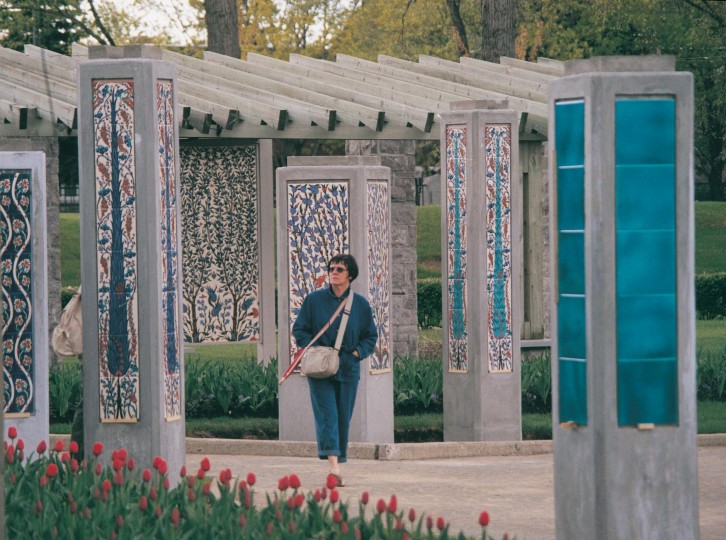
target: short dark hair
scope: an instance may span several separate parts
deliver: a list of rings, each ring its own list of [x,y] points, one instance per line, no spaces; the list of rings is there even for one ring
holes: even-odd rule
[[[355,259],[352,255],[346,254],[337,254],[330,259],[328,263],[328,270],[332,263],[342,263],[347,269],[349,273],[349,277],[351,282],[357,278],[359,271],[357,263]]]

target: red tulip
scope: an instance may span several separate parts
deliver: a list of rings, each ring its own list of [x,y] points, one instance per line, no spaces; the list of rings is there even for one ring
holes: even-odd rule
[[[445,527],[445,522],[443,518],[444,517],[438,517],[437,520],[436,524],[438,529],[442,531]]]
[[[102,492],[109,492],[111,489],[111,484],[110,480],[107,479],[102,482]]]
[[[330,493],[330,501],[333,503],[337,503],[339,500],[339,492],[337,491],[338,490],[332,489]]]
[[[412,523],[415,521],[416,517],[416,513],[414,509],[412,507],[410,510],[409,508],[408,517],[409,521]]]
[[[205,496],[210,494],[211,488],[211,483],[208,482],[204,484],[203,489],[203,493]]]
[[[160,474],[165,476],[168,471],[168,465],[165,460],[161,460],[158,465],[157,469],[159,473]]]
[[[178,507],[174,507],[171,514],[170,519],[172,523],[176,526],[179,522],[179,511]]]
[[[187,483],[189,488],[191,488],[194,486],[195,482],[195,477],[193,476],[188,476],[187,479]]]
[[[201,468],[204,472],[208,472],[210,469],[210,462],[208,458],[204,457],[201,461]]]
[[[102,472],[102,466],[100,462],[97,462],[95,466],[95,471],[96,475],[100,475]]]
[[[187,473],[187,471],[186,466],[183,465],[180,470],[180,477],[182,478],[186,477]]]
[[[163,488],[168,491],[170,486],[170,481],[168,477],[165,477],[163,483]]]
[[[197,471],[197,478],[202,479],[205,477],[205,472],[202,467]]]
[[[393,514],[395,514],[397,509],[397,499],[394,493],[391,497],[388,507],[388,511]]]
[[[59,453],[63,451],[64,447],[64,444],[62,440],[58,440],[55,444],[54,450]]]
[[[487,527],[489,523],[489,515],[487,511],[482,511],[479,518],[479,522],[480,526],[485,527]]]
[[[304,500],[303,494],[299,493],[295,496],[295,505],[297,508],[301,508],[303,504]]]
[[[296,474],[292,474],[289,478],[289,484],[291,488],[296,489],[300,488],[301,486],[301,482],[299,478]]]
[[[189,488],[187,494],[189,502],[193,502],[192,503],[196,500],[196,496],[194,490]]]
[[[70,452],[73,454],[74,454],[78,453],[79,449],[78,444],[76,441],[71,441],[69,447]]]
[[[71,461],[70,466],[71,470],[73,473],[77,473],[79,469],[79,464],[78,462],[74,457]]]
[[[151,487],[149,491],[149,497],[154,501],[156,501],[158,498],[158,494],[155,488],[153,487]]]
[[[47,449],[47,445],[45,440],[41,440],[38,445],[36,450],[37,454],[43,454],[46,450]]]
[[[103,451],[103,444],[99,442],[95,442],[93,446],[92,452],[96,457],[100,456]]]
[[[8,446],[6,455],[6,459],[9,464],[14,464],[15,452],[14,444],[13,446],[12,444]]]
[[[254,473],[250,472],[247,476],[247,480],[246,480],[249,485],[249,486],[253,486],[256,482],[256,477]]]
[[[142,511],[146,511],[148,506],[148,501],[146,497],[147,496],[142,495],[140,498],[139,503],[139,509]]]
[[[41,477],[39,481],[39,485],[41,488],[47,485],[48,477],[44,475],[44,476]]]
[[[341,532],[343,535],[347,535],[349,532],[349,526],[347,522],[344,521],[340,524]]]
[[[341,522],[342,520],[342,516],[340,510],[336,508],[333,513],[333,520],[336,524]]]
[[[287,476],[283,476],[285,477],[280,478],[278,482],[278,491],[282,491],[286,490],[289,486],[289,477]]]
[[[18,439],[17,443],[16,444],[16,448],[20,451],[24,450],[25,445],[23,439]]]
[[[316,503],[320,503],[322,499],[322,495],[319,489],[315,491],[314,495],[314,499]]]
[[[397,518],[395,526],[395,530],[399,531],[403,530],[403,521],[399,518]]]
[[[426,519],[426,526],[428,530],[431,530],[433,527],[433,519],[431,516],[427,516]]]
[[[12,440],[14,440],[17,436],[17,430],[15,426],[10,426],[8,429],[8,437]]]
[[[246,516],[243,514],[241,514],[239,518],[239,524],[241,528],[244,528],[246,525]]]
[[[147,468],[143,471],[142,475],[143,481],[146,482],[150,482],[151,478],[151,471]]]
[[[332,489],[338,486],[338,480],[336,476],[330,473],[327,477],[326,482],[326,486],[328,489]]]
[[[133,459],[134,458],[132,458],[127,461],[127,468],[129,471],[133,471],[135,467],[135,463]]]
[[[157,518],[161,518],[161,517],[163,513],[161,507],[158,505],[157,504],[155,511],[155,516],[156,514]]]
[[[69,463],[70,461],[70,454],[67,452],[63,452],[61,455],[61,462],[64,463]]]
[[[124,483],[124,479],[123,474],[119,470],[114,476],[114,483],[119,486],[122,486]]]
[[[294,497],[290,496],[286,502],[287,508],[291,510],[295,508],[295,502]]]
[[[46,476],[50,478],[52,478],[56,476],[58,472],[58,466],[54,463],[50,463],[47,467],[46,472]]]
[[[361,496],[361,502],[363,505],[367,505],[369,501],[369,493],[367,492],[363,492]]]
[[[119,529],[123,527],[124,523],[124,520],[122,515],[120,514],[118,514],[116,518],[117,527],[119,528]]]
[[[376,509],[378,513],[383,513],[386,509],[386,504],[384,500],[383,499],[379,499],[377,503]]]

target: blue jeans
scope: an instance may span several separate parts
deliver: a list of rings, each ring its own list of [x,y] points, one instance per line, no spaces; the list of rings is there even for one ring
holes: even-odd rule
[[[327,459],[327,456],[336,455],[340,463],[347,462],[347,453],[350,421],[355,403],[358,385],[358,381],[346,382],[337,381],[333,378],[317,379],[308,377],[309,388],[315,423],[318,455],[320,459]]]

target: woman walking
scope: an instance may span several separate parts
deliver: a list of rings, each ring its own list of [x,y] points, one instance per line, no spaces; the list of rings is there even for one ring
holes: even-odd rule
[[[340,464],[347,462],[347,453],[350,421],[355,403],[360,374],[360,363],[374,351],[378,336],[370,304],[364,296],[352,292],[350,285],[358,276],[358,268],[355,258],[350,255],[336,255],[328,262],[328,276],[329,286],[310,293],[305,299],[293,327],[293,334],[297,344],[301,348],[307,346],[316,334],[326,325],[341,303],[346,302],[350,294],[355,294],[339,354],[340,363],[337,373],[331,377],[318,379],[307,377],[315,423],[318,457],[328,461],[330,474],[335,476],[340,487],[343,483]],[[321,346],[334,346],[341,320],[340,315],[314,344]]]

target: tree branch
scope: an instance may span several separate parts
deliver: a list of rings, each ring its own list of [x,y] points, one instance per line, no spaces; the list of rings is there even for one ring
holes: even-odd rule
[[[116,46],[115,42],[113,38],[106,28],[102,21],[100,16],[98,13],[93,0],[88,0],[93,16],[95,22],[98,26],[101,32],[106,38],[109,45]]]
[[[716,12],[710,4],[708,0],[680,0],[684,3],[703,13],[712,19],[720,27],[726,27],[726,20]]]

